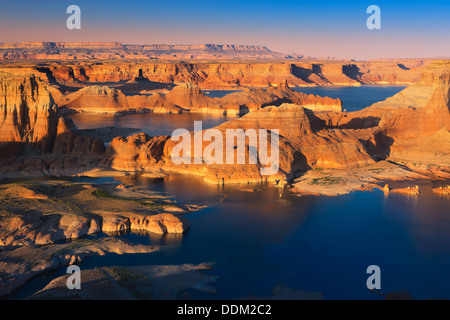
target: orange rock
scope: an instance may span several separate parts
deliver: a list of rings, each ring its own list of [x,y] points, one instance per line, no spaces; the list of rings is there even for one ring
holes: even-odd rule
[[[58,108],[46,86],[39,78],[25,70],[11,68],[6,72],[0,71],[0,115],[0,150],[2,150],[2,160],[8,157],[15,157],[24,153],[32,155],[36,152],[68,154],[101,154],[105,149],[103,142],[98,139],[78,136],[71,131],[68,124],[59,115]]]
[[[252,112],[238,119],[227,122],[215,128],[225,134],[226,130],[232,129],[279,130],[280,138],[280,172],[272,176],[261,177],[260,164],[229,165],[224,158],[223,164],[176,165],[172,162],[171,153],[177,142],[171,141],[170,137],[150,137],[143,132],[130,137],[118,137],[113,140],[107,150],[107,163],[116,170],[137,171],[153,170],[158,167],[167,170],[200,175],[204,176],[206,181],[217,184],[228,183],[246,183],[250,182],[283,180],[297,170],[305,170],[313,166],[319,166],[327,168],[348,168],[368,165],[374,162],[361,142],[362,138],[369,135],[370,131],[353,133],[334,130],[315,132],[316,128],[312,124],[311,118],[313,114],[303,107],[290,104],[284,104],[278,107],[271,106]],[[203,142],[203,149],[208,146],[210,142]],[[249,158],[247,148],[245,158]]]
[[[434,193],[438,194],[439,195],[450,195],[450,185],[445,186],[447,187],[442,187],[434,188],[432,189]]]
[[[36,192],[28,188],[21,186],[13,186],[15,187],[8,188],[5,192],[6,195],[10,197],[25,199],[38,199],[47,200],[48,198],[49,197],[44,194],[36,193]]]
[[[119,170],[146,170],[158,167],[173,171],[200,175],[204,176],[206,181],[214,183],[241,183],[290,179],[296,171],[303,171],[313,168],[347,169],[367,166],[381,159],[386,159],[392,155],[413,156],[417,151],[433,159],[435,152],[448,144],[448,131],[450,127],[450,62],[434,64],[424,73],[420,82],[411,86],[394,96],[361,111],[348,113],[332,112],[315,112],[297,105],[284,104],[280,106],[271,106],[255,110],[240,118],[225,123],[215,128],[222,132],[228,129],[265,129],[269,130],[278,129],[280,133],[280,167],[279,174],[269,177],[262,177],[259,173],[259,165],[209,165],[204,164],[190,165],[173,165],[170,158],[171,151],[175,144],[167,137],[152,138],[145,135],[138,135],[127,138],[116,138],[111,144],[108,154],[110,166]],[[277,88],[268,88],[265,93],[255,90],[244,91],[240,96],[252,96],[264,97],[264,94],[274,94],[277,90],[283,94],[290,95],[288,86],[284,83]],[[418,188],[404,188],[393,192],[409,194],[419,194]],[[432,145],[426,138],[433,136]],[[237,94],[227,96],[229,100]],[[204,143],[203,150],[209,143]]]
[[[342,104],[339,99],[325,98],[313,95],[309,95],[291,90],[285,80],[277,86],[271,86],[266,89],[253,89],[229,94],[221,98],[212,98],[204,95],[200,87],[189,82],[178,85],[166,94],[156,93],[150,96],[146,95],[137,95],[125,96],[122,91],[102,86],[90,86],[68,95],[65,100],[60,98],[60,107],[79,112],[122,114],[140,112],[177,113],[188,111],[224,114],[230,113],[237,114],[243,114],[266,106],[280,104],[280,101],[294,103],[315,111],[334,111],[338,112],[342,110]]]
[[[395,193],[409,195],[419,195],[419,188],[417,185],[413,187],[400,188],[398,189],[393,189],[389,192]]]
[[[149,216],[142,219],[132,218],[131,221],[131,230],[141,230],[159,234],[182,234],[188,229],[190,225],[188,220],[182,217],[178,217],[172,214],[165,213]]]
[[[114,42],[106,43],[25,42],[20,43],[0,43],[0,60],[27,60],[46,59],[61,62],[54,64],[48,69],[52,77],[61,83],[92,82],[109,82],[128,81],[138,78],[145,78],[151,81],[166,83],[177,83],[190,82],[203,88],[264,87],[286,80],[292,85],[299,86],[324,85],[399,84],[410,84],[420,79],[420,71],[431,61],[426,59],[380,60],[376,61],[352,62],[326,60],[301,62],[302,56],[288,56],[281,53],[270,51],[267,47],[242,45],[126,45]],[[85,61],[93,58],[99,60],[117,60],[93,64]],[[214,60],[219,62],[207,63],[197,60]],[[59,51],[50,55],[49,50]],[[136,64],[128,60],[140,60]],[[252,60],[251,64],[242,60]],[[159,62],[153,62],[156,57]],[[75,56],[78,61],[74,63]]]

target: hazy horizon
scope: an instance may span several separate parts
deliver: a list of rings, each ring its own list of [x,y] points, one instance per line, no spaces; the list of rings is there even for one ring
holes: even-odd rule
[[[197,1],[188,3],[176,0],[169,5],[155,1],[129,1],[125,4],[117,0],[107,2],[50,0],[43,3],[26,0],[19,2],[0,3],[0,42],[46,41],[51,42],[118,42],[126,44],[223,44],[267,46],[271,51],[322,58],[353,59],[359,60],[393,58],[430,58],[450,56],[450,44],[448,40],[450,5],[448,1],[425,2],[421,1],[342,1],[338,4],[332,1],[320,1],[314,2],[280,0],[275,5],[269,1],[233,1],[221,2]],[[82,13],[82,30],[70,30],[66,28],[67,13],[66,8],[73,4],[80,6]],[[366,10],[371,3],[381,7],[381,30],[369,30],[366,26],[367,15]]]

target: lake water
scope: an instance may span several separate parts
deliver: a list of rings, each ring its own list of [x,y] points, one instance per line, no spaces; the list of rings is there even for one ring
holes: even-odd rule
[[[159,114],[148,113],[144,114],[137,114],[117,117],[91,114],[74,114],[66,116],[73,120],[78,129],[92,129],[100,127],[136,128],[141,130],[151,136],[166,135],[171,135],[174,130],[182,128],[192,131],[194,128],[194,121],[202,121],[202,128],[206,129],[218,126],[222,123],[236,118],[236,116],[230,115],[220,115],[197,113],[169,114]]]
[[[273,288],[278,285],[311,292],[321,292],[325,299],[383,299],[378,295],[369,292],[366,286],[368,265],[378,265],[381,269],[381,292],[390,292],[404,289],[419,299],[440,298],[450,299],[450,214],[449,210],[450,198],[439,197],[431,192],[431,188],[450,183],[446,181],[439,182],[420,181],[422,192],[417,198],[393,194],[386,196],[381,191],[357,192],[337,197],[310,196],[298,197],[274,188],[263,186],[252,186],[257,192],[248,192],[247,186],[230,186],[222,187],[206,184],[199,177],[191,176],[173,175],[166,179],[156,179],[124,177],[116,182],[142,186],[166,194],[180,201],[209,205],[205,208],[188,216],[192,226],[184,236],[164,236],[130,233],[120,237],[136,243],[170,245],[169,249],[156,253],[118,256],[114,254],[89,258],[80,265],[82,269],[113,265],[135,265],[192,263],[212,262],[215,268],[205,272],[220,276],[219,280],[211,285],[217,289],[216,296],[189,290],[192,299],[234,299],[251,295],[256,297],[269,296]],[[154,123],[150,114],[113,118],[95,123],[99,126],[116,125],[135,128],[138,123],[147,130],[172,130],[173,122],[157,123],[163,119],[170,121],[178,115],[158,116]],[[65,273],[65,268],[38,277],[28,283],[12,297],[18,299],[44,287],[48,282]],[[187,119],[182,114],[177,125],[188,129],[193,118]],[[225,117],[208,118],[210,124],[225,121]],[[379,93],[378,87],[352,88],[366,91],[372,89]],[[101,180],[83,178],[95,182]],[[111,178],[102,181],[115,181]],[[91,123],[84,126],[96,126]]]
[[[337,98],[341,99],[344,109],[349,112],[360,110],[369,106],[376,102],[385,100],[385,99],[394,95],[403,90],[406,86],[361,86],[359,87],[316,87],[294,88],[293,90],[308,94],[312,94],[322,96],[327,96],[333,98]]]
[[[236,118],[234,115],[220,115],[196,113],[172,114],[156,114],[149,113],[145,114],[138,114],[119,117],[90,114],[78,114],[66,115],[71,118],[79,129],[90,129],[111,126],[123,128],[139,128],[151,136],[162,135],[171,135],[174,130],[180,128],[184,128],[188,130],[193,130],[194,126],[194,121],[202,121],[203,129],[211,128]],[[328,96],[332,98],[340,98],[343,103],[343,107],[348,111],[355,111],[360,110],[376,102],[382,101],[406,88],[402,86],[362,86],[360,87],[320,87],[294,88],[296,91],[323,96]],[[214,97],[220,97],[238,90],[208,90],[204,94]]]
[[[332,87],[328,86],[322,87],[307,87],[291,88],[295,91],[322,96],[342,99],[343,107],[348,112],[360,110],[371,105],[376,102],[385,100],[386,98],[390,97],[403,90],[406,86],[371,86],[349,87],[338,87],[340,86]],[[210,90],[208,91],[204,91],[205,94],[212,97],[222,97],[227,94],[239,91],[237,90]]]

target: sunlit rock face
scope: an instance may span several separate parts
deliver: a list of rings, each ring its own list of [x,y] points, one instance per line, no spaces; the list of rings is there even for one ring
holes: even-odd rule
[[[286,102],[298,104],[315,111],[332,111],[341,112],[343,103],[338,99],[309,95],[291,90],[286,80],[277,85],[266,88],[252,89],[247,89],[241,92],[232,93],[220,98],[212,98],[205,95],[198,85],[189,82],[178,85],[165,94],[155,93],[151,95],[139,94],[127,96],[120,90],[103,86],[88,86],[66,96],[59,98],[58,103],[60,107],[73,112],[105,114],[120,114],[148,112],[161,113],[172,113],[195,112],[218,114],[242,114],[271,105],[279,105]]]
[[[0,106],[1,110],[0,127],[0,142],[24,142],[38,144],[41,149],[45,151],[49,151],[52,145],[52,137],[56,137],[59,116],[58,115],[57,108],[50,94],[46,89],[43,83],[32,75],[24,76],[2,72],[0,75]]]
[[[377,161],[395,156],[410,159],[417,158],[427,162],[440,153],[447,155],[450,149],[449,129],[450,125],[449,100],[450,82],[450,72],[449,63],[435,63],[423,73],[421,81],[407,88],[398,94],[361,111],[353,112],[315,112],[303,106],[291,104],[285,104],[257,109],[238,119],[227,122],[215,128],[224,134],[227,129],[254,129],[279,130],[279,170],[275,175],[261,176],[261,164],[210,164],[198,163],[175,165],[170,158],[171,152],[176,144],[168,137],[152,137],[142,134],[127,138],[119,137],[112,142],[107,154],[109,163],[112,167],[121,170],[153,170],[157,167],[185,173],[201,175],[210,183],[243,183],[261,181],[276,181],[290,179],[298,173],[314,168],[345,169],[367,166]],[[203,141],[201,147],[203,151],[211,143]],[[191,138],[194,139],[194,133],[190,132]],[[195,157],[193,150],[189,156]]]
[[[11,69],[10,72],[0,72],[0,138],[1,160],[22,154],[43,153],[73,153],[71,152],[86,154],[103,152],[104,146],[102,142],[91,138],[79,137],[72,133],[65,121],[59,115],[58,108],[46,86],[41,80],[34,75],[20,69]]]

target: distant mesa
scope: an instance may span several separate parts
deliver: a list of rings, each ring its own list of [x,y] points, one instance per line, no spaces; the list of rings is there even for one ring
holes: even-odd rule
[[[87,59],[165,59],[169,60],[192,59],[283,59],[291,57],[281,53],[271,51],[266,46],[250,45],[231,45],[209,44],[172,45],[164,44],[137,45],[129,44],[124,44],[117,42],[11,42],[9,43],[0,43],[0,59],[9,60],[32,60],[49,59],[64,60]],[[302,58],[301,55],[296,58]]]

